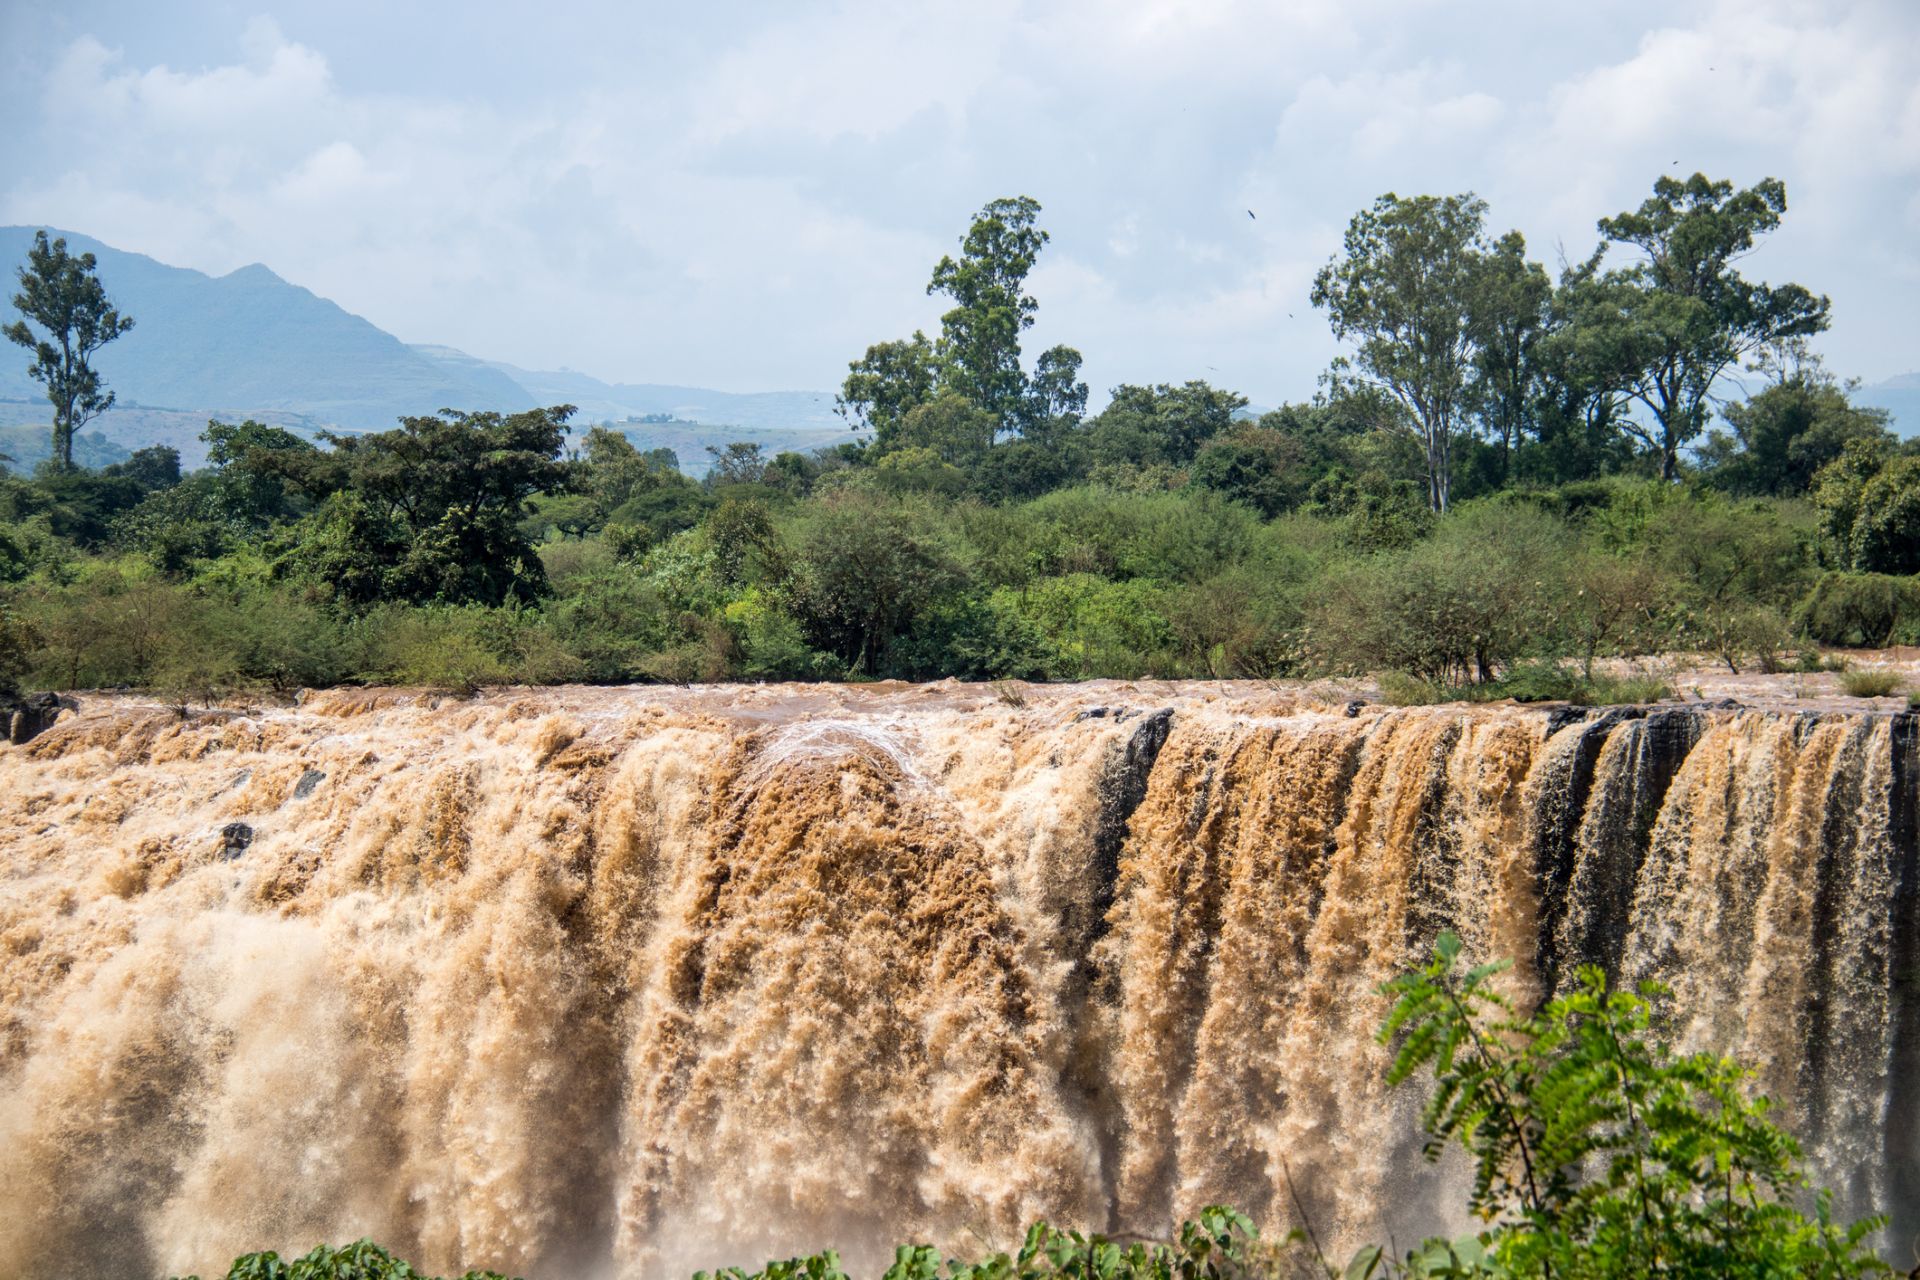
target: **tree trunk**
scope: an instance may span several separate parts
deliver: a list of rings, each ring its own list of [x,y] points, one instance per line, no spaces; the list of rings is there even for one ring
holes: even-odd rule
[[[1427,448],[1427,460],[1430,508],[1436,513],[1444,514],[1449,506],[1451,478],[1450,451],[1444,437],[1437,438],[1429,434]]]

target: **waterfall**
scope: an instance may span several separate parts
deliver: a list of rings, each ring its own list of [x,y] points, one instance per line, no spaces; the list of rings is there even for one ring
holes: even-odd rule
[[[1276,686],[1099,682],[1005,695],[968,685],[505,691],[466,701],[393,691],[330,691],[288,707],[181,714],[134,698],[96,697],[0,759],[0,1275],[216,1274],[235,1253],[370,1235],[435,1270],[485,1265],[530,1276],[660,1277],[836,1244],[860,1267],[908,1238],[964,1249],[1009,1243],[1032,1217],[1111,1232],[1158,1234],[1207,1203],[1231,1202],[1276,1228],[1304,1205],[1321,1235],[1345,1243],[1458,1227],[1461,1170],[1419,1158],[1418,1091],[1385,1087],[1378,984],[1420,961],[1439,929],[1455,929],[1475,955],[1512,957],[1504,989],[1523,1004],[1551,995],[1577,963],[1675,990],[1666,1031],[1679,1046],[1741,1055],[1847,1216],[1887,1209],[1899,1240],[1920,1229],[1920,1061],[1914,719],[1849,711],[1340,706]]]

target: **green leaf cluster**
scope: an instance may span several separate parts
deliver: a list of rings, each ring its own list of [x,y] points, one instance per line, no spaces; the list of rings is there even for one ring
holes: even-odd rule
[[[224,1280],[434,1280],[368,1238],[337,1247],[321,1244],[299,1259],[284,1260],[274,1251],[251,1253],[235,1259]],[[457,1280],[508,1280],[505,1276],[490,1270],[468,1270]]]
[[[1427,966],[1385,985],[1394,1004],[1381,1032],[1381,1041],[1397,1045],[1388,1079],[1397,1084],[1426,1073],[1433,1084],[1423,1114],[1428,1158],[1456,1146],[1473,1162],[1470,1209],[1489,1226],[1471,1241],[1428,1246],[1388,1269],[1408,1274],[1575,1278],[1660,1276],[1849,1277],[1887,1270],[1868,1245],[1879,1219],[1842,1226],[1831,1221],[1826,1194],[1807,1191],[1795,1140],[1770,1120],[1768,1100],[1749,1096],[1749,1071],[1714,1054],[1675,1054],[1652,1033],[1654,1002],[1666,993],[1652,983],[1633,993],[1612,988],[1598,967],[1582,967],[1568,990],[1532,1013],[1522,1013],[1497,987],[1506,962],[1466,964],[1458,936],[1443,933]],[[1387,1261],[1374,1253],[1359,1269],[1367,1275]]]
[[[930,1245],[900,1245],[881,1280],[1246,1280],[1280,1275],[1295,1268],[1298,1259],[1289,1252],[1296,1236],[1276,1243],[1263,1240],[1250,1220],[1230,1207],[1210,1206],[1182,1226],[1175,1240],[1164,1242],[1116,1239],[1057,1228],[1043,1221],[1031,1225],[1018,1251],[994,1253],[978,1260],[946,1257]],[[695,1274],[694,1280],[847,1280],[837,1253],[829,1252],[774,1262],[752,1271],[737,1267]]]

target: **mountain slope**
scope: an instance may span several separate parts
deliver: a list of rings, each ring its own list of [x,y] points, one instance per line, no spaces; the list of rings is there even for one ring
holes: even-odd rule
[[[1852,397],[1857,404],[1887,409],[1893,416],[1892,428],[1902,436],[1920,435],[1920,371],[1897,376],[1880,383],[1859,388]]]
[[[678,421],[728,425],[770,431],[847,431],[847,424],[835,413],[831,393],[806,391],[737,393],[666,384],[609,383],[574,370],[532,371],[502,362],[483,361],[457,349],[417,344],[412,350],[451,369],[484,368],[506,375],[542,404],[571,403],[578,407],[582,419],[596,421],[666,415]]]
[[[100,352],[95,362],[123,404],[202,412],[280,410],[355,429],[382,429],[404,414],[430,413],[443,407],[516,409],[532,407],[535,398],[505,373],[476,361],[466,367],[428,358],[369,322],[255,264],[218,278],[118,250],[84,235],[49,229],[51,235],[65,237],[72,251],[96,254],[98,275],[117,307],[137,321],[134,330]],[[38,400],[43,390],[25,375],[25,360],[0,360],[0,399]],[[0,227],[0,261],[12,266],[24,262],[36,228]]]

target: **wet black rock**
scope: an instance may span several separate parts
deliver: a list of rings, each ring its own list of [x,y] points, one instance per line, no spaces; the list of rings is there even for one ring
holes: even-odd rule
[[[0,728],[5,730],[6,740],[16,745],[24,744],[51,726],[62,710],[78,710],[78,704],[74,699],[48,692],[16,696],[0,694]]]
[[[221,828],[220,835],[222,840],[219,855],[225,861],[235,860],[249,847],[254,838],[254,831],[247,823],[233,822]]]

